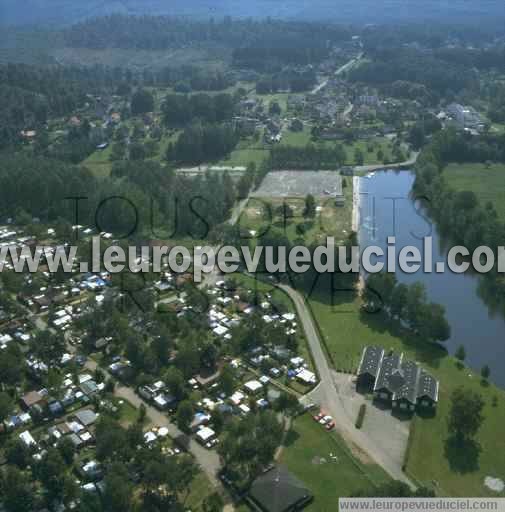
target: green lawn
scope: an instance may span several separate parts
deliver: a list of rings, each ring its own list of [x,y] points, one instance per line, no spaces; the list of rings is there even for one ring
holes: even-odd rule
[[[273,94],[257,95],[257,98],[263,101],[263,103],[267,112],[271,103],[276,102],[278,103],[282,111],[282,115],[286,114],[287,108],[287,100],[291,93],[275,93]]]
[[[302,132],[294,132],[288,129],[288,130],[283,131],[283,137],[280,143],[281,145],[296,146],[303,147],[311,142],[311,128],[305,124]]]
[[[213,488],[210,482],[205,474],[201,470],[195,478],[191,483],[190,488],[190,493],[187,500],[184,504],[186,510],[204,511],[202,506],[205,499],[213,493]]]
[[[333,305],[330,300],[319,300],[315,296],[309,301],[319,324],[332,360],[337,368],[347,371],[355,370],[363,347],[370,344],[376,344],[388,349],[405,352],[406,356],[417,361],[440,380],[440,401],[437,413],[433,418],[416,417],[407,470],[415,479],[436,489],[439,494],[451,496],[484,496],[495,495],[484,486],[484,477],[489,476],[502,478],[505,474],[505,442],[500,435],[505,423],[505,392],[493,386],[488,387],[481,385],[479,376],[466,368],[461,370],[457,367],[455,359],[447,355],[445,350],[424,342],[397,325],[392,325],[380,314],[363,313],[360,309],[360,303],[353,293],[340,292],[335,294]],[[479,391],[486,401],[485,421],[477,437],[481,451],[477,459],[472,459],[472,448],[455,450],[445,443],[448,437],[447,426],[451,392],[459,386]],[[491,403],[495,394],[498,398],[498,407],[493,407]]]
[[[240,166],[247,167],[247,165],[251,163],[255,163],[258,168],[263,161],[267,159],[269,155],[269,151],[265,149],[245,148],[241,149],[240,148],[231,152],[231,154],[226,158],[222,160],[216,165],[223,166],[236,167]]]
[[[407,471],[415,479],[429,486],[434,486],[439,494],[453,496],[487,496],[493,493],[484,486],[484,478],[488,476],[502,478],[505,474],[505,442],[499,435],[505,423],[505,392],[493,386],[482,386],[479,376],[467,369],[459,370],[454,358],[450,357],[444,349],[436,345],[426,343],[396,323],[391,323],[380,313],[375,314],[367,313],[361,309],[361,302],[355,292],[335,290],[333,297],[313,294],[308,300],[321,331],[331,361],[338,370],[355,371],[359,363],[361,353],[364,346],[374,344],[382,346],[387,350],[402,351],[410,358],[417,361],[440,380],[440,400],[437,414],[432,418],[416,417]],[[456,451],[446,441],[448,437],[447,426],[451,392],[459,386],[475,389],[482,394],[486,402],[485,421],[477,437],[481,452],[472,467],[471,450],[459,450],[459,460]],[[494,395],[498,401],[498,407],[491,406]]]
[[[296,419],[293,427],[286,440],[286,446],[282,452],[281,461],[295,475],[302,481],[313,494],[315,499],[304,511],[332,512],[338,509],[337,501],[339,497],[347,497],[359,490],[372,488],[378,484],[388,481],[388,477],[379,466],[371,463],[365,464],[352,456],[340,437],[334,433],[328,433],[307,414]]]
[[[98,150],[91,154],[87,159],[83,161],[81,165],[87,167],[95,176],[100,177],[105,177],[109,176],[112,168],[112,163],[109,159],[111,152],[111,144],[107,148],[103,150]]]
[[[380,136],[379,138],[375,138],[369,141],[357,141],[351,144],[344,144],[344,148],[347,154],[346,165],[357,165],[355,157],[355,150],[360,149],[364,157],[364,165],[371,165],[383,163],[383,159],[379,158],[378,153],[382,150],[383,156],[393,163],[391,144],[389,140]],[[373,150],[369,152],[369,148]]]
[[[444,171],[444,175],[449,185],[458,191],[474,191],[483,206],[488,202],[492,202],[501,220],[505,221],[505,164],[490,164],[492,165],[468,163],[470,164],[451,164],[446,167]]]
[[[492,122],[490,131],[493,133],[502,134],[505,132],[505,124],[493,123]]]
[[[239,219],[239,227],[256,232],[258,236],[268,233],[270,228],[283,231],[287,238],[293,242],[302,237],[306,245],[316,242],[325,243],[326,237],[333,236],[338,241],[342,241],[347,238],[351,232],[352,194],[352,178],[345,178],[347,184],[344,189],[345,205],[337,208],[331,198],[322,198],[317,200],[317,206],[323,208],[316,213],[315,219],[304,219],[303,214],[305,201],[303,197],[291,198],[259,198],[251,199]],[[293,210],[293,217],[284,223],[283,215],[278,215],[276,211],[284,202]],[[305,233],[300,233],[298,226],[306,223],[309,220],[310,225]]]
[[[505,496],[505,492],[497,493],[484,486],[484,480],[487,476],[503,478],[505,474],[505,441],[501,435],[505,421],[505,392],[492,386],[486,387],[481,384],[479,376],[467,369],[458,369],[453,358],[446,357],[440,362],[440,366],[432,371],[441,379],[440,400],[437,415],[433,418],[417,418],[413,438],[407,471],[421,481],[432,483],[439,494],[449,496]],[[486,403],[484,411],[485,420],[476,439],[477,443],[462,447],[456,446],[448,441],[447,421],[450,407],[450,394],[458,385],[481,393]],[[494,396],[498,399],[497,406],[492,405]]]
[[[129,425],[134,423],[138,420],[139,416],[139,411],[129,402],[123,399],[119,400],[115,398],[113,400],[119,408],[120,417],[120,421],[124,424]]]
[[[287,130],[283,132],[283,138],[280,144],[282,145],[303,147],[310,143],[331,147],[334,147],[335,143],[341,143],[346,152],[347,156],[346,165],[356,165],[355,152],[358,147],[362,151],[364,158],[364,165],[371,165],[384,162],[378,156],[379,151],[382,151],[383,155],[392,161],[392,151],[390,141],[384,137],[377,137],[368,141],[358,141],[348,144],[342,141],[313,141],[311,137],[311,128],[305,124],[303,132],[294,132]]]

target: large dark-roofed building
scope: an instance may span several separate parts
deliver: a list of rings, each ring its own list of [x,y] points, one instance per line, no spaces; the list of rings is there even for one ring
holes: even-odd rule
[[[374,398],[389,403],[394,408],[410,412],[414,412],[418,408],[434,408],[438,402],[439,388],[439,382],[415,362],[403,358],[403,354],[392,354],[386,355],[381,347],[372,346],[364,348],[357,375],[357,390],[373,392]]]
[[[421,368],[417,389],[417,396],[418,404],[424,407],[435,407],[438,401],[439,383],[435,378],[426,372]]]
[[[413,361],[406,360],[402,362],[401,367],[402,376],[404,381],[403,385],[399,389],[394,392],[392,400],[393,400],[393,407],[398,407],[405,410],[414,411],[417,403],[417,383],[420,370],[419,366]]]
[[[278,465],[260,476],[253,483],[249,492],[249,495],[253,502],[264,512],[289,512],[302,509],[307,504],[311,501],[313,497],[303,484],[282,465]]]
[[[393,354],[392,355],[383,357],[378,376],[375,382],[374,389],[374,393],[377,398],[384,400],[391,400],[393,395],[396,390],[396,386],[390,384],[389,378],[394,372],[400,368],[402,356]]]
[[[377,346],[368,346],[363,349],[361,360],[358,370],[358,380],[357,384],[359,388],[372,390],[379,371],[383,356],[384,356],[384,349]]]

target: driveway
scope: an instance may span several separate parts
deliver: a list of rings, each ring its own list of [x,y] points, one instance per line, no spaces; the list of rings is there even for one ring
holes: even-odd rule
[[[355,428],[356,417],[353,406],[345,406],[345,386],[341,393],[337,377],[329,366],[317,331],[311,314],[301,294],[290,287],[285,285],[278,286],[290,296],[294,303],[312,353],[315,364],[319,373],[320,383],[314,390],[305,396],[303,401],[307,403],[312,402],[319,403],[323,409],[335,419],[336,427],[338,431],[349,444],[355,453],[363,452],[380,466],[393,478],[407,483],[411,488],[416,487],[402,471],[402,461],[388,451],[387,447],[381,445],[365,431]],[[398,434],[392,432],[392,437]],[[373,421],[370,428],[373,428]]]
[[[176,438],[184,433],[168,420],[168,416],[158,410],[145,401],[130,387],[121,386],[118,382],[114,390],[114,396],[125,400],[129,402],[138,410],[142,404],[145,406],[147,416],[153,426],[166,427],[171,438]],[[215,488],[221,491],[222,487],[218,479],[217,474],[220,469],[220,462],[218,454],[214,451],[206,449],[191,438],[188,446],[188,450],[195,458],[197,462]],[[110,374],[103,368],[98,366],[95,360],[89,358],[84,367],[89,371],[94,373],[98,367],[104,373],[107,379],[111,378]]]
[[[357,418],[361,404],[366,404],[367,409],[361,431],[385,451],[389,454],[390,458],[400,467],[403,465],[404,457],[408,441],[410,425],[410,419],[401,419],[392,415],[391,408],[383,408],[356,391],[356,387],[353,381],[353,375],[333,372],[333,376],[336,383],[343,406],[348,416],[355,421]]]
[[[184,433],[171,423],[167,416],[150,405],[143,400],[134,392],[132,388],[118,386],[115,390],[114,395],[129,402],[138,409],[143,403],[145,407],[147,415],[154,427],[167,427],[170,437],[176,438]],[[215,488],[220,488],[220,483],[216,475],[220,469],[220,462],[218,454],[212,450],[207,450],[191,438],[189,443],[188,450],[192,454]]]

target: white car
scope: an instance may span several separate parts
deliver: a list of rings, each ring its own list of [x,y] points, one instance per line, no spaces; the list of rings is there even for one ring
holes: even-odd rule
[[[326,424],[331,422],[334,419],[330,416],[324,416],[324,417],[320,419],[319,423],[322,425],[326,425]]]

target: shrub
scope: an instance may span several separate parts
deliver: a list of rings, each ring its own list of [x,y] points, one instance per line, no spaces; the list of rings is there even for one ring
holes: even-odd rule
[[[357,421],[356,419],[355,427],[360,430],[363,424],[366,412],[366,404],[362,404],[360,407],[358,414]]]

